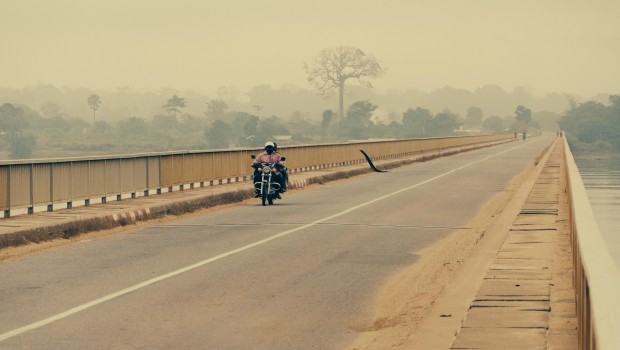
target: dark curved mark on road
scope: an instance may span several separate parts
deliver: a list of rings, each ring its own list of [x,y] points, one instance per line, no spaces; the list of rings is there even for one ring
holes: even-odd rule
[[[364,155],[370,166],[373,170],[373,171],[378,172],[386,172],[388,171],[384,170],[377,169],[373,163],[368,155],[362,150],[359,151]]]

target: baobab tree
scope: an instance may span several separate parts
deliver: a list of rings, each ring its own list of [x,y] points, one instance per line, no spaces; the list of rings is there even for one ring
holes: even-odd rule
[[[344,91],[346,81],[350,79],[357,79],[360,84],[369,87],[373,85],[367,80],[370,78],[377,78],[383,75],[385,71],[374,57],[367,55],[360,49],[349,46],[337,46],[339,47],[323,49],[310,64],[305,63],[304,67],[307,74],[307,80],[317,88],[322,95],[332,89],[338,88],[339,98],[339,108],[337,122],[338,126],[344,115]]]
[[[90,108],[93,112],[93,126],[95,125],[96,119],[96,112],[99,108],[101,104],[101,101],[99,96],[95,94],[91,94],[88,98],[87,102]]]

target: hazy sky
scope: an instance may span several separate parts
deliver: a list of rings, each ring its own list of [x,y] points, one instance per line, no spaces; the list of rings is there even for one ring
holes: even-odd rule
[[[392,88],[412,88],[430,91],[447,85],[472,90],[492,82],[510,91],[516,86],[527,86],[533,93],[562,92],[592,95],[598,92],[620,94],[620,0],[459,0],[288,0],[53,0],[0,0],[0,44],[0,86],[20,88],[36,84],[104,89],[127,86],[133,89],[157,90],[166,87],[182,90],[189,89],[210,93],[220,86],[236,86],[243,90],[258,84],[277,86],[290,83],[309,88],[303,68],[321,49],[342,45],[355,46],[376,57],[388,70],[384,77],[373,82],[379,92]]]

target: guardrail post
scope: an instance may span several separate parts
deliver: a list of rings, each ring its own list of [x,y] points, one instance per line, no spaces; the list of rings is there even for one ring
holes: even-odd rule
[[[88,164],[88,171],[87,175],[88,183],[88,199],[87,197],[84,201],[84,206],[90,206],[91,187],[92,183],[91,180],[92,176],[91,169],[91,162],[89,159]]]
[[[32,163],[30,166],[29,172],[30,182],[29,180],[30,194],[30,205],[27,209],[27,213],[29,214],[33,214],[34,212],[34,195],[33,176],[33,169],[34,165]]]
[[[9,164],[7,174],[7,187],[6,191],[7,197],[6,204],[7,202],[7,208],[4,212],[4,218],[10,218],[11,198],[10,194],[11,172],[11,167]]]
[[[158,171],[159,177],[159,182],[156,194],[160,194],[163,192],[161,192],[162,174],[161,158],[161,154],[158,158],[158,163],[159,173]]]
[[[54,196],[54,173],[53,171],[54,167],[53,163],[50,163],[50,204],[47,205],[47,210],[48,212],[52,212],[53,210]]]
[[[122,158],[119,158],[118,161],[118,167],[119,189],[119,193],[122,193],[123,186],[122,167]],[[118,202],[122,200],[122,194],[117,194],[116,198]]]
[[[67,209],[71,209],[72,208],[73,190],[73,183],[72,179],[73,169],[73,162],[70,162],[69,167],[69,196],[70,200],[68,201],[66,205]]]
[[[104,194],[101,198],[101,203],[104,204],[107,202],[107,186],[108,188],[107,179],[107,175],[106,177],[107,169],[107,160],[104,159],[103,161],[104,165],[103,170],[103,176],[104,190]]]

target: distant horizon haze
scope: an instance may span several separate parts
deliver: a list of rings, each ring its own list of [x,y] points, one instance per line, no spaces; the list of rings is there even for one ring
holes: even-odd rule
[[[310,1],[181,0],[174,2],[155,0],[139,0],[129,1],[59,0],[52,2],[32,0],[4,0],[0,6],[4,15],[0,27],[0,37],[6,52],[0,58],[0,87],[21,89],[38,84],[97,90],[115,90],[121,86],[140,91],[168,89],[189,90],[211,95],[221,86],[236,86],[242,91],[258,85],[269,85],[276,88],[289,83],[310,90],[302,64],[311,61],[322,49],[345,45],[357,47],[376,58],[387,69],[384,77],[371,80],[377,92],[412,89],[429,92],[447,86],[472,91],[489,84],[498,85],[508,92],[522,86],[537,97],[556,92],[590,97],[599,94],[616,94],[620,92],[620,40],[619,1],[601,0],[586,3],[578,0],[561,0],[508,2],[487,0],[458,1],[454,0],[421,1],[395,0],[388,3],[374,0]]]

